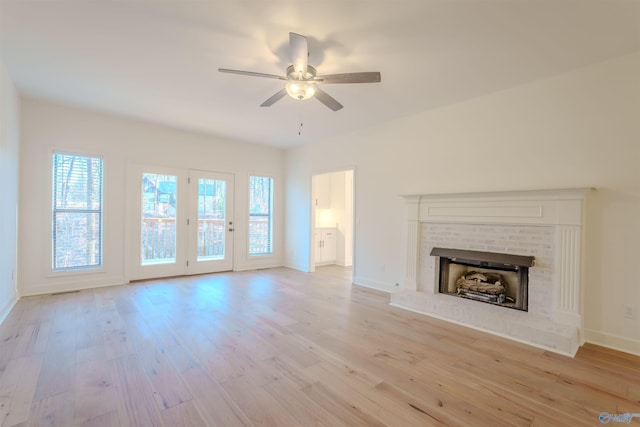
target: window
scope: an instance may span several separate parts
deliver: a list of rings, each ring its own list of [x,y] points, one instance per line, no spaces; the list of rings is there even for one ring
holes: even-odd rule
[[[52,267],[54,271],[92,269],[102,267],[103,166],[103,158],[60,153],[53,153],[52,251]]]
[[[273,179],[269,177],[250,176],[249,187],[249,255],[258,255],[271,254],[273,251],[272,233],[273,213]]]

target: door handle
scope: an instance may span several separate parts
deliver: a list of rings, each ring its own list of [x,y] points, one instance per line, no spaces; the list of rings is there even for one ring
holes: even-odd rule
[[[228,231],[232,232],[235,230],[233,228],[229,228]]]

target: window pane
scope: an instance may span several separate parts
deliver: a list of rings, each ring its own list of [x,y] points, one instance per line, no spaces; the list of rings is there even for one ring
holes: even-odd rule
[[[57,212],[54,213],[55,257],[54,263],[56,269],[95,266],[100,266],[100,213],[85,213]]]
[[[54,154],[54,192],[55,209],[69,209],[100,210],[102,201],[102,159],[63,154]]]
[[[249,255],[255,255],[268,254],[272,253],[272,197],[273,179],[268,177],[250,176],[249,201]]]
[[[225,233],[226,191],[226,181],[200,178],[198,182],[198,253],[197,260],[224,259],[225,249]]]
[[[84,269],[100,267],[102,262],[102,159],[98,157],[81,156],[59,153],[53,153],[53,173],[52,254],[52,266],[54,270]]]
[[[167,175],[143,173],[142,182],[142,216],[141,239],[141,265],[174,263],[176,254],[176,230],[177,196],[177,176]]]

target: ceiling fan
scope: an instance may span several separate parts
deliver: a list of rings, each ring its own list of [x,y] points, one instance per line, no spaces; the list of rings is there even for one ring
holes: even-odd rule
[[[295,33],[289,33],[289,47],[292,64],[287,67],[285,76],[238,70],[219,68],[220,72],[275,79],[286,81],[285,87],[262,103],[260,107],[269,107],[286,95],[298,100],[306,100],[314,97],[333,111],[337,111],[344,107],[336,100],[317,85],[327,84],[370,83],[376,83],[381,81],[381,76],[379,72],[366,72],[346,73],[318,76],[314,67],[308,64],[308,46],[306,37]]]

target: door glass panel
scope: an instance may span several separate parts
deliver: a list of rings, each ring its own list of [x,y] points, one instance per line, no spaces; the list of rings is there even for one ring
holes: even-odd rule
[[[173,175],[143,173],[142,182],[142,211],[141,244],[141,255],[142,265],[175,263],[176,257],[176,235],[177,177]]]
[[[225,242],[226,182],[223,180],[200,178],[198,181],[198,242],[197,261],[208,260],[223,259],[225,255]]]

